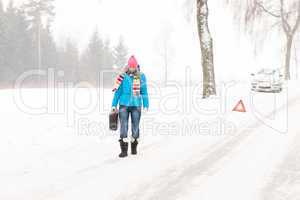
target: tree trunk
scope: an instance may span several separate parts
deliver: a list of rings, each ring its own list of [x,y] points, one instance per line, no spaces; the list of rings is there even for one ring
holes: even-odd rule
[[[166,87],[168,80],[168,51],[166,41],[164,41],[164,58],[165,72],[164,83]]]
[[[37,57],[38,56],[37,60],[38,58],[37,62],[38,60],[38,70],[41,70],[42,61],[41,58],[41,24],[40,26],[41,20],[38,20],[37,35],[37,55],[38,53]],[[38,87],[41,87],[41,78],[42,77],[38,76]]]
[[[285,76],[284,74],[285,80],[290,80],[291,76],[290,78],[290,70],[291,56],[292,48],[293,40],[293,36],[287,36],[286,50],[285,59],[285,67],[284,65],[285,71]]]
[[[202,57],[203,89],[203,98],[206,98],[212,95],[215,95],[216,93],[215,81],[213,53],[213,40],[210,33],[208,23],[208,17],[209,13],[208,8],[208,0],[197,0],[197,13],[198,31],[200,42]]]
[[[294,48],[295,56],[294,55],[295,63],[295,79],[298,80],[298,72],[299,74],[298,69],[298,62],[297,49],[296,44],[294,44]]]

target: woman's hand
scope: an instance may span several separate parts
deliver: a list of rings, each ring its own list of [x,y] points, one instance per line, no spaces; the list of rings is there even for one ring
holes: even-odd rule
[[[142,111],[144,114],[148,112],[149,110],[149,108],[145,107],[144,107]]]
[[[117,108],[116,110],[116,107],[112,107],[111,110],[112,113],[116,112]]]

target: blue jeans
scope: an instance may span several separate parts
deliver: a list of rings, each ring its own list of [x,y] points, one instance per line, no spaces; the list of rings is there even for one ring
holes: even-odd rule
[[[121,139],[129,137],[128,136],[128,126],[129,114],[131,117],[132,138],[137,139],[139,138],[139,126],[141,115],[141,107],[135,106],[131,106],[127,107],[127,106],[120,105],[119,110],[119,115],[121,127],[120,130],[120,137]]]

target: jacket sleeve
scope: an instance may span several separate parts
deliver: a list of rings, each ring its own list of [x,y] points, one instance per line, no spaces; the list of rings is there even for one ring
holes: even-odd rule
[[[114,92],[114,96],[112,102],[112,107],[117,107],[117,106],[119,102],[120,97],[122,92],[121,87],[122,89],[122,82],[118,89]]]
[[[141,92],[143,103],[143,107],[145,108],[149,108],[149,99],[148,95],[147,82],[146,77],[143,73],[141,76]]]

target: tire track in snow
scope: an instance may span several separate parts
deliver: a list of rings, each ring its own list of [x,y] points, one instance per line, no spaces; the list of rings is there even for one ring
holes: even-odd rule
[[[300,153],[299,155],[300,149],[300,135],[299,137],[300,129],[296,130],[293,130],[298,132],[293,140],[290,150],[282,161],[279,165],[273,172],[270,177],[267,183],[263,189],[262,194],[264,200],[300,200],[300,190],[299,192],[300,184]],[[294,121],[295,125],[297,128],[297,123],[298,122]]]
[[[203,156],[202,151],[192,156],[201,158],[196,162],[173,167],[172,169],[168,169],[159,177],[155,177],[155,183],[150,182],[142,185],[135,191],[128,195],[120,195],[119,199],[156,199],[162,199],[166,200],[171,199],[176,199],[177,195],[179,195],[195,177],[203,176],[209,172],[221,161],[230,155],[237,147],[248,139],[252,134],[254,130],[264,125],[259,121],[249,126],[243,132],[243,130],[235,137],[222,142],[214,148],[208,153]],[[295,104],[299,98],[295,97],[289,101],[289,107]],[[286,108],[284,104],[276,111],[281,111]],[[176,173],[176,168],[184,168],[177,175]]]
[[[300,186],[300,157],[299,153],[300,149],[300,144],[297,144],[297,145],[293,151],[289,153],[289,154],[284,160],[279,168],[274,171],[272,176],[271,177],[269,182],[263,190],[263,191],[262,195],[264,200],[299,200],[300,198],[300,194],[299,190]]]
[[[114,156],[114,158],[109,158],[103,161],[98,164],[93,165],[77,170],[76,174],[79,174],[86,173],[92,170],[97,170],[100,168],[107,167],[105,166],[118,163],[124,161],[124,159],[118,158],[117,152]],[[161,146],[161,144],[165,142],[165,140],[171,141],[170,140],[171,138],[164,137],[158,142],[153,142],[149,144],[145,145],[141,145],[139,149],[137,149],[141,152],[146,152],[154,148]],[[130,154],[130,147],[128,150]],[[110,154],[112,153],[107,153]]]
[[[54,183],[44,186],[42,190],[40,189],[35,195],[36,199],[52,199],[57,197],[78,186],[73,183],[77,183],[79,179],[82,183],[82,179],[86,179],[87,182],[91,176],[92,177],[93,177],[97,175],[99,171],[105,170],[110,168],[110,166],[117,164],[121,162],[123,163],[126,162],[130,162],[130,160],[119,159],[116,153],[113,158],[109,158],[100,162],[97,164],[92,165],[82,168],[80,168],[73,172],[73,173],[63,177],[58,178]],[[173,138],[169,138],[168,136],[163,136],[158,142],[154,141],[148,144],[140,146],[141,151],[146,152],[160,146],[168,139],[168,141]],[[59,182],[59,185],[56,185],[56,182]],[[112,153],[110,152],[111,153],[107,153],[107,155]]]

